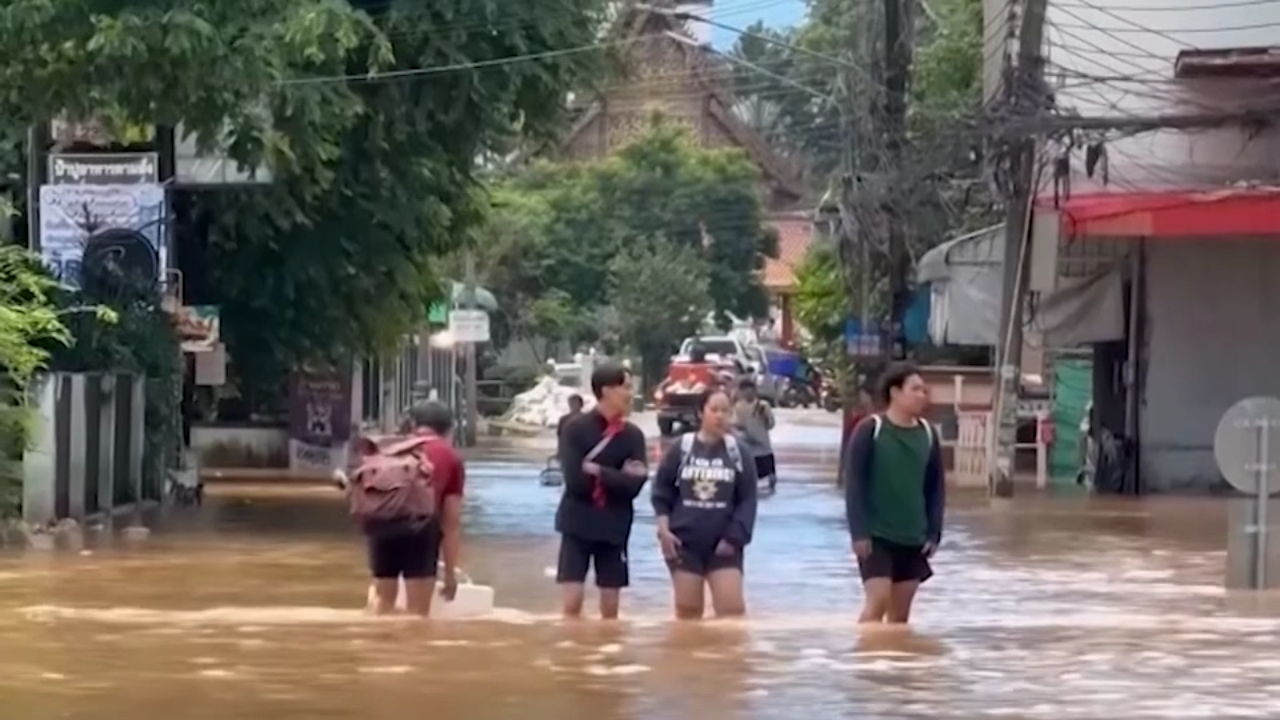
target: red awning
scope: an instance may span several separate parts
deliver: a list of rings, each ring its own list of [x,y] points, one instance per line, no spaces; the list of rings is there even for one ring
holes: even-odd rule
[[[1212,191],[1161,191],[1104,193],[1077,195],[1058,203],[1063,235],[1068,238],[1101,237],[1186,238],[1261,236],[1280,236],[1280,188],[1230,188]],[[1053,198],[1041,196],[1036,203],[1039,207],[1054,208]]]

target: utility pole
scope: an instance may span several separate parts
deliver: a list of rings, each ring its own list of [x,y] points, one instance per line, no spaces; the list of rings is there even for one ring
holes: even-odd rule
[[[905,191],[897,179],[903,178],[903,151],[905,143],[907,92],[913,52],[909,0],[883,0],[884,42],[884,90],[883,107],[880,114],[882,125],[877,135],[884,138],[885,150],[882,160],[881,197],[881,211],[885,244],[889,257],[889,299],[890,315],[882,349],[888,362],[905,358],[904,314],[910,302],[910,283],[911,261],[906,242],[905,219],[894,196]]]
[[[996,433],[993,462],[988,463],[988,493],[997,498],[1012,498],[1017,424],[1017,410],[1023,342],[1023,300],[1030,257],[1030,241],[1037,176],[1036,167],[1037,139],[1029,134],[1012,140],[1008,146],[1005,195],[1006,209],[1000,344],[997,348],[997,390],[995,402]],[[1041,109],[1043,66],[1041,53],[1047,0],[1024,0],[1017,55],[1008,57],[1004,75],[1004,111],[1017,118]]]
[[[476,443],[479,417],[478,408],[478,378],[476,350],[476,342],[464,342],[465,362],[464,395],[465,417],[464,447],[473,447]],[[464,290],[463,304],[465,309],[474,310],[478,307],[477,298],[475,260],[473,248],[467,247],[464,256]]]

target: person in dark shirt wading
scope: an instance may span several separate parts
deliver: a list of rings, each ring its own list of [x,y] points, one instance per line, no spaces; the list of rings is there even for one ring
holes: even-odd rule
[[[645,438],[641,430],[626,420],[632,401],[631,374],[622,366],[607,364],[595,369],[591,379],[592,390],[597,400],[596,408],[567,421],[560,438],[558,452],[564,479],[564,490],[556,516],[556,530],[562,535],[556,576],[563,592],[563,613],[566,618],[579,618],[583,609],[585,579],[592,564],[600,594],[600,613],[605,620],[618,617],[621,589],[629,584],[627,547],[634,517],[633,502],[648,477]]]
[[[732,402],[723,388],[707,392],[701,403],[699,432],[687,434],[667,449],[656,472],[650,495],[657,519],[658,539],[672,576],[675,611],[679,619],[700,619],[704,613],[704,585],[709,585],[714,613],[719,617],[744,615],[743,569],[744,549],[751,541],[757,509],[757,479],[755,465],[730,432]]]
[[[923,417],[928,405],[928,387],[917,370],[907,364],[890,367],[882,378],[880,391],[884,412],[864,418],[853,431],[841,470],[845,484],[847,520],[864,587],[865,602],[860,623],[907,623],[918,586],[933,574],[929,562],[941,539],[944,509],[944,476],[937,432]]]

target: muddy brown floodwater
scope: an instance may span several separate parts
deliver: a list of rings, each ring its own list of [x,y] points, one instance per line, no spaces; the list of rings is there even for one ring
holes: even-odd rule
[[[466,568],[478,581],[495,586],[500,610],[490,619],[429,625],[366,618],[360,610],[365,588],[359,541],[351,534],[340,498],[327,489],[220,486],[200,513],[170,520],[141,549],[104,545],[89,552],[17,556],[0,559],[0,689],[4,717],[16,720],[129,720],[157,716],[196,720],[398,720],[416,717],[510,720],[776,718],[1280,718],[1280,619],[1241,610],[1221,590],[1225,543],[1224,510],[1213,500],[1122,502],[1028,498],[995,510],[981,497],[955,496],[936,578],[924,588],[911,632],[860,632],[853,623],[860,596],[841,520],[841,505],[823,458],[803,448],[781,456],[783,480],[779,494],[764,501],[747,562],[750,617],[739,623],[670,623],[666,581],[647,512],[641,515],[632,544],[634,587],[625,598],[624,623],[565,626],[555,619],[556,590],[546,573],[556,557],[550,522],[558,491],[536,485],[541,459],[512,452],[472,462],[467,510]]]

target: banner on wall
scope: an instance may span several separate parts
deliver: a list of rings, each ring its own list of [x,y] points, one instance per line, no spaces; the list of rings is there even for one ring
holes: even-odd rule
[[[289,459],[291,472],[329,473],[336,469],[347,469],[348,453],[352,433],[351,410],[351,373],[306,370],[293,372],[290,379],[289,398]]]

